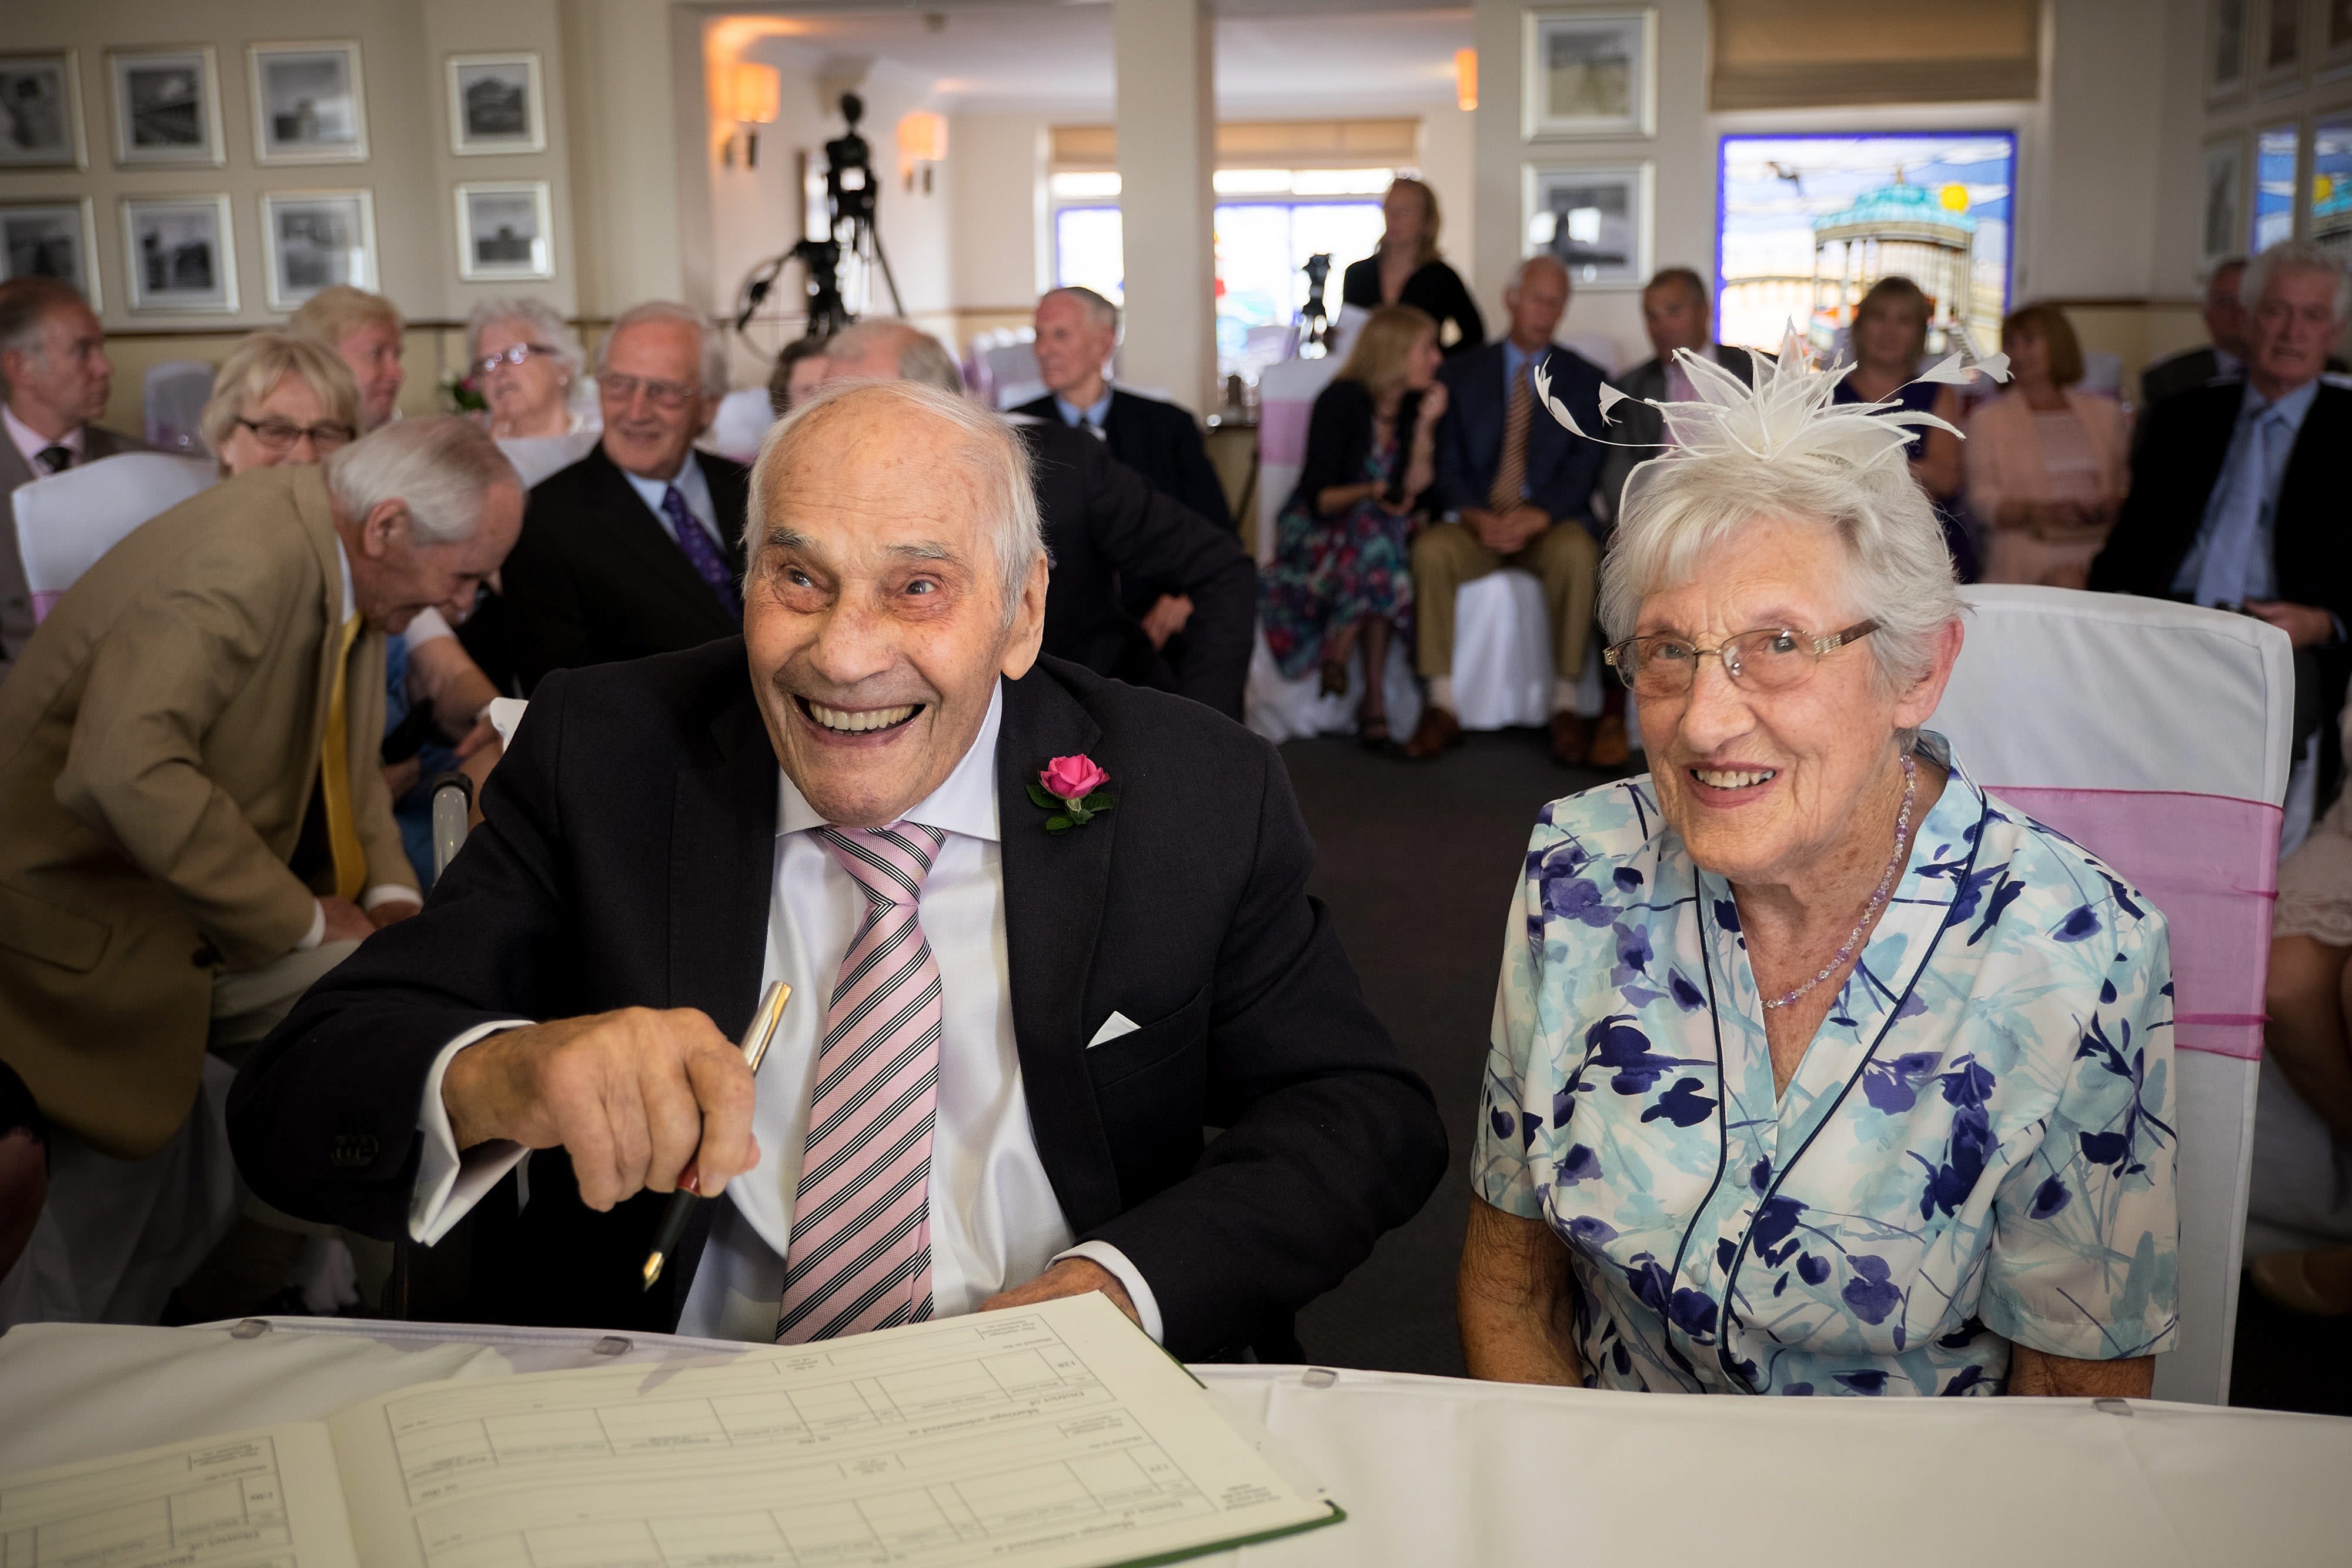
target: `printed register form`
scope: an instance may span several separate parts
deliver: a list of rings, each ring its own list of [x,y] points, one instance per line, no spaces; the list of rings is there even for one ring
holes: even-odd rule
[[[797,1347],[752,1350],[711,1361],[444,1381],[379,1396],[321,1422],[267,1428],[0,1480],[0,1568],[667,1568],[994,1563],[1083,1568],[1190,1555],[1339,1521],[1339,1509],[1097,1294]]]

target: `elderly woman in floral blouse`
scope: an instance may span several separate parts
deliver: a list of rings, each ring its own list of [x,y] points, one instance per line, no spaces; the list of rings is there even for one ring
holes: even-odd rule
[[[2163,917],[2095,858],[1975,786],[1927,723],[1962,643],[1961,607],[1936,516],[1904,465],[1905,426],[1933,416],[1831,404],[1835,380],[1801,361],[1794,340],[1755,391],[1685,355],[1702,402],[1664,405],[1680,445],[1635,474],[1603,579],[1609,661],[1635,693],[1652,773],[1553,803],[1538,820],[1510,919],[1477,1139],[1475,1198],[1459,1291],[1468,1366],[1485,1377],[1616,1388],[1784,1395],[2144,1394],[2176,1331],[2170,967]]]

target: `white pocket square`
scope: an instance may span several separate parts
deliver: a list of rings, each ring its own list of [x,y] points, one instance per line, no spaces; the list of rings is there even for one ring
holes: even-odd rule
[[[1088,1042],[1088,1050],[1135,1031],[1140,1027],[1116,1009],[1104,1022]]]

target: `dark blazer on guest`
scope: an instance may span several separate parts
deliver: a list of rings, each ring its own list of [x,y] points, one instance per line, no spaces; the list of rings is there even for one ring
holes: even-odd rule
[[[1011,1005],[1024,1092],[1043,1165],[1074,1233],[1118,1246],[1151,1284],[1172,1354],[1191,1359],[1285,1335],[1290,1315],[1362,1261],[1380,1235],[1411,1217],[1444,1174],[1447,1138],[1429,1095],[1366,1004],[1326,911],[1305,889],[1314,852],[1277,752],[1267,743],[1204,708],[1046,659],[1005,691],[996,762]],[[310,993],[240,1074],[228,1114],[238,1165],[258,1195],[287,1212],[383,1237],[403,1235],[419,1159],[417,1108],[431,1062],[449,1040],[486,1020],[569,1018],[631,1005],[701,1009],[732,1039],[751,1019],[767,945],[777,818],[777,768],[738,640],[660,658],[550,676],[483,796],[484,819],[416,918],[384,928]],[[643,1194],[602,1215],[584,1207],[560,1148],[530,1161],[529,1204],[517,1211],[513,1176],[476,1208],[472,1315],[485,1321],[666,1331],[676,1324],[709,1232],[708,1205],[660,1285],[641,1292],[638,1271],[667,1197]],[[1087,754],[1107,770],[1119,805],[1080,830],[1050,835],[1026,790],[1048,758]],[[1091,1050],[1087,1042],[1115,1009],[1143,1027]]]
[[[1187,508],[1110,455],[1104,442],[1053,418],[1019,423],[1033,454],[1034,486],[1052,564],[1043,645],[1045,652],[1108,676],[1184,695],[1239,721],[1252,647],[1256,592],[1255,566],[1232,531]],[[1122,601],[1121,586],[1139,584],[1191,598],[1195,609],[1182,634],[1181,656],[1172,665],[1160,656]]]
[[[1395,303],[1419,308],[1433,318],[1439,326],[1439,347],[1448,358],[1467,354],[1486,342],[1483,319],[1475,299],[1458,274],[1444,259],[1433,258],[1409,276]],[[1377,255],[1349,264],[1342,276],[1342,303],[1368,309],[1381,307],[1380,258]],[[1459,335],[1451,344],[1445,340],[1444,327],[1450,319]]]
[[[1598,489],[1612,528],[1621,513],[1622,488],[1633,467],[1664,451],[1664,416],[1643,402],[1621,402],[1612,409],[1612,420],[1592,428],[1597,435],[1639,446],[1607,446]],[[1667,377],[1664,363],[1655,356],[1609,382],[1631,400],[1664,399],[1667,392]],[[1752,386],[1755,371],[1754,359],[1748,350],[1714,342],[1706,354],[1714,363]]]
[[[39,476],[6,435],[0,433],[0,674],[20,653],[35,630],[30,596],[16,540],[12,498],[16,489]],[[149,450],[142,440],[91,423],[83,427],[83,451],[76,467],[119,454]]]
[[[510,619],[518,674],[526,695],[551,671],[680,650],[736,634],[740,628],[600,444],[579,461],[541,481],[529,491],[523,528],[501,571],[502,597]],[[742,464],[698,450],[691,455],[708,483],[728,559],[739,580],[744,565],[743,533],[749,475]]]
[[[1231,530],[1234,521],[1222,483],[1207,455],[1202,430],[1190,413],[1175,404],[1114,388],[1101,430],[1112,457],[1142,476],[1151,486],[1212,522]],[[1064,423],[1053,394],[1049,393],[1012,411],[1045,421]]]
[[[1504,342],[1499,340],[1447,362],[1438,372],[1448,390],[1448,406],[1438,428],[1431,505],[1440,511],[1486,507],[1500,459],[1508,394]],[[1530,501],[1558,521],[1577,519],[1592,528],[1592,497],[1606,449],[1570,434],[1538,403],[1534,409],[1528,435],[1527,471]],[[1600,368],[1567,348],[1552,345],[1540,361],[1553,391],[1587,431],[1599,431],[1598,392],[1604,377]]]

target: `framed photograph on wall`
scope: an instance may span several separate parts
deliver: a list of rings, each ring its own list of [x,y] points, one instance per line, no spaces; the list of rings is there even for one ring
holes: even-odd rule
[[[87,197],[55,200],[0,203],[0,281],[29,277],[47,277],[69,283],[80,291],[94,311],[100,309],[93,203]]]
[[[248,48],[254,110],[257,162],[265,165],[365,162],[369,155],[360,47],[347,40],[257,44]]]
[[[2242,93],[2247,81],[2246,33],[2248,0],[2207,0],[2206,94],[2209,104],[2227,101]]]
[[[1640,288],[1650,276],[1653,164],[1645,162],[1608,166],[1526,166],[1523,170],[1523,256],[1549,253],[1562,261],[1578,288]]]
[[[215,55],[210,45],[184,47],[110,51],[107,57],[111,89],[116,162],[126,165],[220,164],[224,160]]]
[[[2242,253],[2243,138],[2235,133],[2208,141],[2203,147],[2199,272],[2207,275],[2224,259]]]
[[[259,197],[268,307],[274,310],[292,311],[325,287],[342,285],[373,292],[377,287],[376,245],[371,191],[356,190],[273,192]]]
[[[2264,97],[2273,97],[2299,90],[2304,79],[2304,14],[2305,0],[2268,0],[2260,12],[2262,26],[2255,37],[2258,46],[2256,59],[2258,89]]]
[[[457,188],[459,276],[468,281],[550,278],[553,277],[550,188],[548,182],[466,183]]]
[[[544,152],[546,146],[540,56],[535,53],[455,55],[447,60],[447,88],[452,152],[459,156]]]
[[[2320,0],[2318,27],[2312,42],[2319,79],[2330,81],[2352,74],[2352,0]]]
[[[1523,137],[1528,140],[1644,136],[1654,134],[1656,12],[1648,7],[1618,11],[1579,10],[1568,11],[1528,10],[1524,20]]]
[[[86,168],[87,158],[79,91],[79,71],[74,50],[0,55],[0,169]]]
[[[235,312],[238,304],[230,200],[226,193],[215,195],[127,197],[121,204],[125,246],[125,268],[130,309],[142,312]]]

